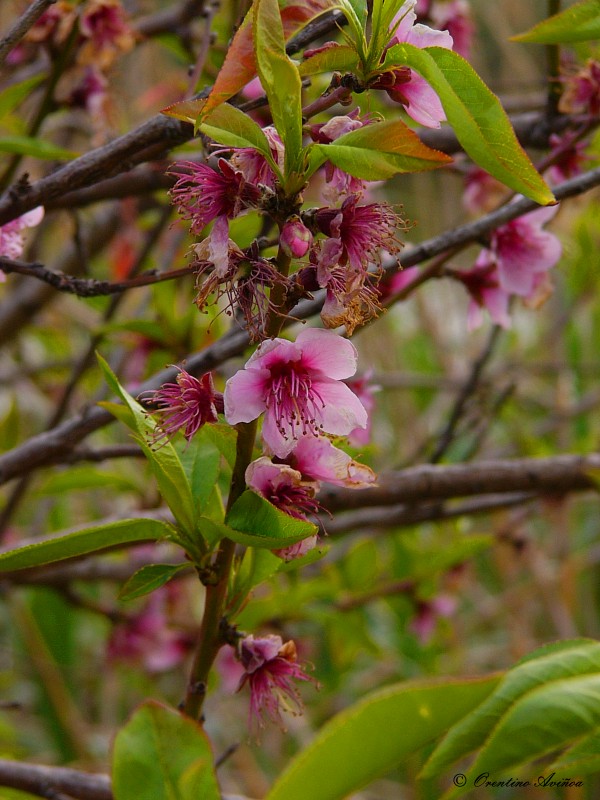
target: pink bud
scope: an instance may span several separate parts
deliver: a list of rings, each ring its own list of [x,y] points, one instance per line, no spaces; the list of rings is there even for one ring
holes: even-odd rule
[[[292,258],[302,258],[308,252],[313,240],[313,236],[309,229],[305,226],[297,215],[290,217],[283,227],[280,238],[280,243],[283,250],[286,255]]]

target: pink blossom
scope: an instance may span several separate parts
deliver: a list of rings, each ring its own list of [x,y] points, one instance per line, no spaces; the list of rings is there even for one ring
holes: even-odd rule
[[[291,516],[300,519],[306,519],[306,514],[314,514],[318,512],[320,506],[314,499],[317,487],[313,480],[306,480],[298,469],[293,468],[287,464],[275,464],[267,456],[263,456],[250,463],[245,474],[245,480],[247,485],[278,508]]]
[[[324,437],[305,436],[299,440],[296,446],[288,458],[293,467],[306,479],[325,482],[351,489],[361,489],[374,485],[376,481],[376,475],[368,466],[356,462],[346,453],[333,445],[330,440]]]
[[[540,208],[513,220],[493,232],[490,238],[490,253],[497,266],[498,282],[501,289],[511,294],[527,297],[533,293],[540,273],[544,273],[553,267],[561,257],[562,247],[558,238],[552,233],[541,229],[557,213],[558,206]]]
[[[306,255],[312,243],[313,239],[312,234],[296,214],[287,220],[282,229],[279,241],[280,245],[285,253],[291,258],[301,258]]]
[[[495,323],[505,328],[511,328],[511,319],[509,313],[509,293],[502,289],[499,284],[499,280],[495,262],[491,260],[489,251],[481,251],[473,269],[465,272],[457,273],[456,277],[463,283],[471,298],[468,309],[467,326],[469,331],[475,330],[483,323],[482,309],[486,309]]]
[[[256,186],[262,185],[274,189],[276,185],[276,176],[271,166],[262,154],[253,148],[239,148],[233,150],[230,162],[233,168],[241,173],[247,182]],[[263,127],[263,132],[269,143],[273,159],[279,168],[283,171],[285,156],[284,145],[275,128],[271,126]]]
[[[590,59],[580,71],[566,80],[566,88],[561,98],[560,109],[563,113],[588,113],[593,116],[600,114],[600,62]]]
[[[284,644],[280,636],[270,635],[262,638],[250,635],[241,641],[240,658],[245,671],[239,685],[238,691],[248,684],[250,688],[250,720],[262,728],[265,713],[271,721],[282,724],[281,711],[299,714],[303,711],[302,701],[293,681],[314,681],[297,662],[297,653],[295,643],[291,640]]]
[[[18,259],[22,256],[24,248],[23,235],[22,233],[24,229],[36,226],[40,223],[44,216],[44,208],[41,206],[38,207],[7,223],[0,227],[0,257],[11,259]],[[5,275],[0,269],[0,282],[5,281]]]
[[[158,407],[157,412],[160,420],[156,429],[155,442],[172,436],[181,429],[188,443],[205,423],[218,423],[217,408],[223,409],[222,398],[215,392],[211,374],[206,372],[199,380],[181,368],[174,383],[167,383],[146,398],[148,402]]]
[[[473,167],[467,172],[465,189],[463,195],[463,203],[468,212],[474,215],[491,212],[506,198],[506,188],[496,179],[480,167]]]
[[[366,182],[350,175],[327,160],[325,164],[325,172],[326,186],[322,191],[322,195],[326,201],[332,204],[336,203],[343,197],[349,194],[361,195],[365,192]],[[348,115],[334,116],[325,123],[309,126],[309,132],[313,141],[325,144],[329,144],[344,135],[372,123],[371,119],[359,119],[357,108]]]
[[[79,20],[79,29],[84,41],[77,55],[77,62],[85,65],[92,64],[104,70],[111,66],[119,55],[133,49],[135,38],[133,31],[126,21],[125,13],[120,0],[88,0]]]
[[[381,300],[385,303],[391,302],[393,297],[403,291],[406,287],[411,285],[420,273],[418,266],[400,269],[390,276],[386,275],[380,283],[378,287]]]
[[[437,95],[424,78],[408,68],[401,68],[391,73],[394,78],[390,85],[390,77],[383,76],[381,86],[377,80],[371,84],[372,87],[385,89],[393,100],[405,106],[406,113],[419,123],[427,127],[438,128],[446,117],[441,103]],[[451,35],[446,31],[438,31],[421,24],[415,24],[417,17],[414,10],[416,0],[406,0],[395,17],[391,27],[392,35],[389,46],[401,43],[407,43],[420,48],[435,46],[452,50],[453,42]]]
[[[339,263],[348,264],[356,272],[365,273],[370,263],[377,264],[381,262],[382,249],[390,253],[396,253],[401,246],[396,234],[397,228],[404,224],[402,220],[392,207],[386,204],[373,203],[366,205],[358,205],[358,196],[352,195],[343,202],[341,209],[329,208],[319,208],[315,214],[315,222],[320,231],[330,238],[321,247],[321,253],[318,259],[318,264],[328,269]]]
[[[178,178],[170,194],[182,217],[192,221],[191,232],[198,235],[207,224],[218,217],[231,218],[237,215],[245,208],[257,202],[260,197],[259,190],[247,182],[241,172],[234,170],[225,159],[219,159],[218,164],[219,169],[215,170],[203,163],[187,162],[181,161],[174,164],[168,173]]]
[[[280,338],[264,341],[251,357],[245,367],[228,380],[224,393],[225,413],[228,422],[233,425],[254,420],[264,412],[263,438],[272,453],[280,457],[288,455],[302,436],[322,432],[344,435],[357,427],[366,427],[367,413],[357,397],[341,380],[353,376],[356,369],[357,352],[351,343],[330,331],[308,328],[299,334],[295,343]]]

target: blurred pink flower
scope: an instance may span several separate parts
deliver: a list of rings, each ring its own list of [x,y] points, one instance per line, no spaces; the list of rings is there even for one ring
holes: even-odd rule
[[[491,260],[496,262],[499,287],[506,292],[524,297],[530,297],[535,289],[540,273],[544,273],[556,265],[562,254],[562,247],[559,239],[552,233],[542,230],[543,226],[555,216],[559,206],[542,207],[513,220],[497,229],[491,234],[489,250]]]
[[[24,248],[23,236],[22,233],[24,229],[36,226],[40,223],[44,216],[44,208],[41,206],[38,207],[7,223],[0,227],[0,257],[11,259],[18,259],[22,256]],[[0,282],[5,281],[5,275],[0,269]]]
[[[245,671],[239,685],[238,691],[248,684],[250,689],[250,725],[264,726],[264,714],[272,721],[282,725],[281,711],[285,711],[294,714],[302,714],[303,706],[298,690],[294,685],[294,681],[314,681],[297,662],[297,653],[295,643],[291,640],[284,644],[280,636],[272,635],[256,638],[251,634],[241,641],[240,658]]]
[[[465,58],[469,59],[474,31],[474,26],[468,2],[464,0],[446,0],[442,2],[435,0],[430,5],[428,16],[431,23],[436,29],[445,30],[449,33],[453,41],[453,49]]]
[[[451,617],[455,612],[457,607],[457,601],[453,596],[441,594],[427,601],[418,601],[416,615],[409,624],[409,628],[417,637],[422,645],[427,644],[435,631],[437,625],[438,619]]]
[[[323,431],[344,436],[356,427],[364,427],[367,423],[367,413],[357,397],[341,380],[353,376],[356,369],[357,355],[355,348],[350,342],[330,331],[310,328],[299,333],[295,343],[280,338],[264,341],[250,358],[245,367],[228,380],[224,393],[225,413],[228,422],[233,425],[254,420],[264,412],[263,438],[272,453],[280,457],[288,455],[302,436]]]
[[[511,319],[508,312],[509,306],[509,294],[500,287],[496,265],[489,252],[482,250],[472,270],[458,273],[456,275],[466,288],[470,296],[470,301],[467,314],[467,327],[469,331],[479,328],[483,321],[482,309],[487,309],[493,322],[505,328],[511,328]]]
[[[576,74],[565,79],[566,87],[560,101],[560,111],[564,113],[588,113],[596,117],[600,111],[600,61],[589,59],[584,67]]]
[[[153,592],[143,610],[126,621],[118,623],[114,628],[108,643],[107,655],[109,660],[130,662],[140,664],[150,673],[164,672],[180,664],[190,651],[193,645],[193,638],[189,634],[169,627],[168,614],[168,607],[171,597],[177,590],[170,586],[166,586]]]
[[[103,70],[107,69],[122,54],[132,49],[135,43],[135,36],[133,30],[127,22],[125,12],[119,0],[88,0],[79,20],[79,29],[84,41],[77,55],[78,63],[86,65],[94,65]]]

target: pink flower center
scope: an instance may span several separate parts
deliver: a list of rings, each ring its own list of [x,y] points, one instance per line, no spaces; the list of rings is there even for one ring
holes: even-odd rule
[[[269,408],[273,411],[277,426],[281,433],[286,436],[291,425],[293,438],[298,438],[297,429],[301,435],[317,432],[316,420],[325,406],[324,401],[314,386],[310,375],[300,360],[278,363],[271,367],[271,375],[270,396],[268,402]]]

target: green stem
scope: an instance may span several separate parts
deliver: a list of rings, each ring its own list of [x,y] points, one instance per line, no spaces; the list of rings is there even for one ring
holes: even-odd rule
[[[221,541],[214,561],[211,581],[206,587],[205,606],[199,636],[183,708],[185,714],[202,722],[202,713],[210,670],[222,645],[226,643],[227,628],[224,624],[228,589],[235,552],[235,543],[226,538]],[[258,419],[248,423],[240,423],[237,427],[236,461],[234,465],[227,507],[227,512],[246,488],[245,472],[252,459],[258,424]],[[272,309],[267,322],[266,332],[270,337],[278,335],[285,320],[285,288],[278,284],[273,288],[271,297]],[[277,263],[279,272],[286,277],[289,272],[291,259],[279,248]]]

